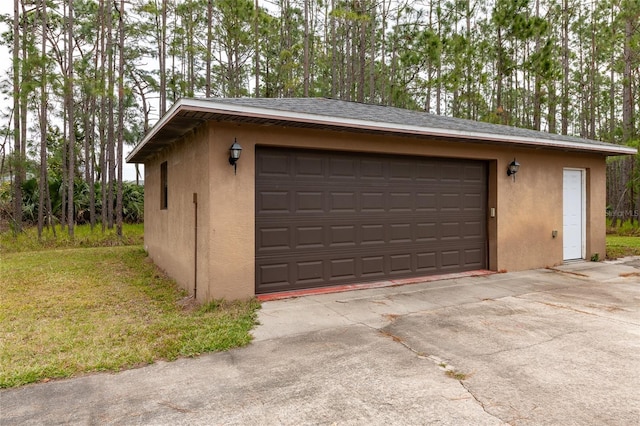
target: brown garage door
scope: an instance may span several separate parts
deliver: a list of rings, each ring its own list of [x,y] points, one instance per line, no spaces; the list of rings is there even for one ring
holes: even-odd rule
[[[485,162],[448,159],[373,155],[369,154],[281,149],[257,147],[256,178],[256,293],[263,293],[472,270],[486,268],[486,221],[487,171]]]

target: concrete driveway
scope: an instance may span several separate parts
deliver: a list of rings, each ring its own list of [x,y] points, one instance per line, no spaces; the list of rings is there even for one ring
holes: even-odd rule
[[[309,424],[344,425],[415,425],[419,424],[480,425],[589,424],[640,425],[640,259],[627,259],[614,263],[571,263],[558,268],[457,279],[268,302],[263,304],[254,343],[245,348],[112,374],[100,374],[0,391],[0,417],[2,425],[47,424],[128,424],[294,425]]]

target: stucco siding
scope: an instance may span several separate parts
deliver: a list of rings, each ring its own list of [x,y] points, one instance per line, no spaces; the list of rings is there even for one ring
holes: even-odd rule
[[[176,280],[181,287],[190,295],[194,294],[196,280],[195,273],[196,239],[194,193],[197,194],[198,209],[197,252],[197,300],[210,300],[212,296],[209,291],[208,279],[209,275],[209,253],[208,240],[210,225],[207,214],[209,210],[209,196],[208,189],[209,171],[207,154],[209,147],[206,128],[202,127],[165,151],[156,156],[145,165],[145,248],[152,260]],[[167,209],[160,209],[160,165],[167,160],[168,190]]]
[[[496,215],[488,218],[489,269],[512,271],[552,266],[563,263],[562,224],[562,189],[564,168],[581,168],[587,171],[587,259],[594,253],[604,256],[605,239],[605,157],[600,154],[581,154],[550,150],[505,147],[504,145],[392,136],[254,125],[227,124],[212,121],[201,126],[196,132],[145,164],[145,243],[152,259],[189,290],[193,285],[193,192],[198,192],[201,236],[198,270],[198,299],[208,300],[214,298],[238,299],[254,295],[255,267],[255,145],[396,154],[432,157],[447,157],[486,160],[488,165],[488,209],[495,208]],[[159,170],[161,162],[169,159],[169,207],[165,212],[159,209]],[[235,139],[244,147],[235,174],[228,161],[229,148]],[[506,174],[507,166],[516,157],[521,166],[515,180]],[[554,230],[559,231],[556,239],[551,235]]]
[[[246,140],[247,130],[242,126],[227,127],[210,122],[210,149],[209,153],[210,173],[210,190],[211,209],[208,216],[212,228],[209,240],[211,273],[209,279],[210,292],[214,298],[236,299],[254,296],[254,203],[254,163],[251,146]],[[244,149],[237,164],[237,175],[229,162],[229,149],[236,137]]]

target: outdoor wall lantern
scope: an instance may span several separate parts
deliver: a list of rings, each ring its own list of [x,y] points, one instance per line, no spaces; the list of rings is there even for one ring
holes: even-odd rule
[[[229,149],[229,161],[230,165],[234,166],[234,174],[237,174],[237,162],[240,157],[242,149],[241,145],[237,143],[237,141],[234,137],[234,142],[230,148]]]
[[[515,176],[519,169],[520,165],[516,160],[514,157],[514,160],[508,165],[507,174],[509,176],[513,176],[513,180],[515,181]]]

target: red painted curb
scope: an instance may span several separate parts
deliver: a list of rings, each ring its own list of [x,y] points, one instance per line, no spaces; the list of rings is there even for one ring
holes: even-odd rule
[[[336,293],[357,290],[391,287],[444,280],[467,277],[482,276],[491,275],[499,272],[484,270],[477,270],[459,273],[410,278],[367,283],[351,284],[329,287],[324,287],[272,293],[257,295],[256,298],[262,302],[315,295]]]

